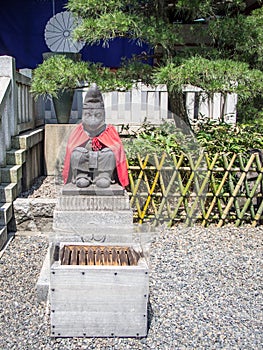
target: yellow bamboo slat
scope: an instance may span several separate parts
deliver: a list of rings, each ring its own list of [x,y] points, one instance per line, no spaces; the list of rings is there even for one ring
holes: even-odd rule
[[[246,175],[243,185],[245,195],[247,199],[245,203],[243,203],[243,209],[241,209],[240,214],[237,219],[235,223],[235,226],[239,226],[244,218],[245,215],[248,209],[249,209],[252,219],[254,219],[255,215],[254,206],[253,208],[252,201],[251,202],[250,199],[251,194],[256,191],[256,187],[254,185],[252,189],[250,189],[249,182]],[[243,172],[245,167],[242,157],[239,157],[240,164],[240,168]],[[253,190],[254,187],[254,192]]]
[[[236,203],[236,198],[239,191],[243,183],[246,176],[247,171],[248,172],[251,165],[252,164],[255,157],[255,156],[256,155],[252,154],[247,164],[238,181],[238,182],[235,187],[231,197],[230,198],[226,207],[217,226],[220,227],[223,225],[224,219],[226,219],[228,213],[232,205]],[[236,205],[236,209],[238,209],[237,207]]]
[[[262,187],[263,171],[263,167],[260,161],[259,156],[258,154],[255,154],[255,160],[257,168],[257,172],[259,173],[251,189],[249,187],[247,183],[246,184],[246,198],[247,198],[243,206],[240,217],[236,222],[236,226],[238,226],[241,224],[245,214],[247,211],[249,207],[253,225],[255,226],[255,219],[257,223],[258,222],[260,218],[261,212],[259,216],[257,215],[259,211],[259,210],[255,213],[254,207],[252,202],[255,195],[257,189],[258,189],[262,192]]]
[[[143,217],[142,216],[139,200],[136,196],[138,192],[139,187],[142,181],[144,170],[146,166],[150,155],[148,153],[146,156],[144,162],[142,162],[142,160],[139,154],[137,156],[141,165],[140,172],[135,185],[134,181],[133,180],[133,185],[132,192],[133,194],[130,202],[132,207],[134,200],[135,200],[137,210],[139,218]]]
[[[150,186],[146,172],[144,170],[144,179],[146,186],[148,190],[148,195],[142,211],[140,219],[140,223],[142,223],[149,205],[150,201],[152,201],[152,204],[155,214],[157,214],[157,210],[154,202],[152,199],[152,194],[154,191],[159,178],[161,168],[162,168],[164,161],[166,157],[166,154],[163,154],[161,159],[160,164],[157,164],[157,157],[156,155],[154,156],[156,164],[156,173],[153,181],[152,186]],[[141,164],[141,159],[139,158],[140,165],[143,166],[142,162]]]
[[[166,204],[166,206],[168,217],[170,217],[172,212],[171,205],[170,207],[169,201],[167,197],[167,193],[165,184],[164,177],[162,172],[163,166],[162,167],[163,163],[162,158],[160,162],[159,162],[157,157],[155,157],[156,166],[159,170],[159,183],[162,195],[162,201],[159,206],[159,208],[157,212],[155,217],[154,224],[152,225],[156,226],[162,212],[163,212],[164,204]],[[169,182],[170,183],[171,183],[173,176],[172,174],[172,177]]]
[[[258,226],[256,225],[260,222],[263,210],[263,200],[260,205],[253,221],[252,220],[252,225],[253,227]]]
[[[194,213],[197,209],[197,205],[200,203],[203,216],[205,215],[205,204],[203,198],[207,192],[207,188],[208,182],[210,178],[211,172],[215,165],[218,158],[218,154],[216,154],[211,164],[207,169],[205,177],[200,186],[196,175],[194,179],[197,195],[194,201],[191,206],[191,209],[189,213],[189,217],[186,221],[187,226],[188,225],[192,222],[191,221],[195,220],[194,215]],[[189,158],[189,162],[193,169],[195,169],[192,158],[190,156]],[[195,175],[197,172],[196,170]],[[207,157],[206,160],[207,162]]]
[[[182,163],[184,158],[184,154],[181,154],[179,159],[178,162],[177,162],[175,157],[173,155],[173,160],[175,167],[174,166],[174,171],[170,180],[166,188],[165,187],[163,183],[161,184],[162,190],[162,199],[156,218],[154,222],[154,226],[156,226],[160,219],[162,215],[165,203],[169,211],[169,217],[171,217],[171,211],[168,200],[168,194],[170,193],[171,189],[172,186],[175,180],[178,175],[178,171]],[[181,191],[180,193],[180,198],[181,196]]]
[[[170,226],[172,225],[173,221],[174,220],[175,220],[178,214],[179,210],[182,204],[183,205],[187,216],[187,214],[188,208],[186,196],[192,182],[192,178],[191,174],[185,186],[183,185],[183,181],[180,170],[181,170],[180,163],[181,157],[177,163],[175,156],[174,158],[173,156],[174,163],[177,170],[175,173],[175,176],[177,176],[177,180],[179,188],[181,192],[181,196],[178,200],[177,204],[176,204],[172,215],[168,224]],[[186,155],[183,155],[183,159],[185,156]]]
[[[216,189],[215,183],[215,179],[213,175],[211,177],[211,183],[212,187],[214,190],[214,196],[207,211],[201,226],[205,226],[207,224],[208,220],[211,215],[213,209],[214,209],[216,202],[217,202],[219,211],[222,215],[222,208],[219,196],[224,186],[229,175],[229,173],[235,161],[237,155],[235,154],[234,154],[231,159],[229,164],[227,164],[227,161],[225,155],[223,158],[224,164],[226,165],[226,169],[224,170],[224,174],[222,179],[217,188]],[[207,158],[207,162],[209,163],[208,156]]]
[[[184,204],[184,208],[186,212],[187,218],[187,223],[188,223],[190,219],[192,222],[191,214],[190,209],[191,211],[191,206],[188,199],[187,201],[186,199],[186,195],[190,192],[191,184],[192,186],[201,163],[203,159],[203,155],[201,154],[194,165],[193,161],[190,165],[190,166],[192,170],[188,180],[185,187],[183,186],[180,172],[178,172],[178,178],[180,185],[181,190],[182,188],[182,199],[179,203],[179,204],[183,203]],[[175,219],[175,216],[179,208],[179,206],[177,206],[175,213],[174,211],[173,219]],[[191,155],[188,155],[188,160],[191,159]],[[170,220],[170,226],[172,222]]]

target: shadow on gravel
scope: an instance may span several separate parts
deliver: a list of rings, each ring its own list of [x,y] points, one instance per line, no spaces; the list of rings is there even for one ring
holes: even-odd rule
[[[153,311],[152,306],[149,298],[148,302],[147,311],[148,315],[147,324],[147,334],[149,330],[150,329],[153,317]]]
[[[30,189],[26,191],[20,193],[18,197],[21,198],[26,198],[31,195],[37,190],[40,188],[47,176],[41,176],[36,179],[35,180]]]

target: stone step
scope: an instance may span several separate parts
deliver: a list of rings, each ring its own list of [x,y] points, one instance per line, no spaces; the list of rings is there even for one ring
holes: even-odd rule
[[[22,134],[19,135],[12,138],[12,148],[26,150],[31,148],[35,145],[39,143],[43,140],[44,134],[44,128],[42,127],[39,128],[34,130],[27,131]]]
[[[5,203],[5,202],[10,203],[12,203],[15,199],[19,193],[19,184],[13,183],[2,183],[0,186],[0,202]]]
[[[6,226],[12,218],[12,203],[0,203],[0,226]]]
[[[0,250],[2,249],[5,244],[7,240],[7,227],[5,226],[0,226]]]
[[[6,152],[6,163],[9,165],[22,165],[26,160],[26,150],[24,149],[15,150],[17,149],[12,149]]]
[[[2,168],[1,169],[1,182],[6,183],[18,183],[22,178],[22,165],[7,165],[6,167]]]

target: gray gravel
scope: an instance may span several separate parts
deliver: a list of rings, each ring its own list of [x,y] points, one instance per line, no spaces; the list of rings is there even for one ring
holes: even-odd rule
[[[262,241],[263,227],[256,228],[244,227],[239,229],[229,226],[219,229],[214,228],[206,229],[197,226],[190,229],[180,226],[170,230],[161,228],[151,245],[151,256],[149,326],[148,337],[143,339],[119,338],[49,338],[49,310],[46,304],[36,302],[35,286],[48,245],[48,238],[45,234],[17,235],[8,247],[1,259],[0,268],[1,283],[0,298],[0,349],[59,349],[63,350],[70,349],[219,349],[262,349],[263,340],[262,331],[263,320],[262,275]]]
[[[18,197],[23,198],[57,198],[58,195],[62,186],[62,180],[57,177],[53,176],[39,176],[34,182],[30,189],[24,192],[20,193]]]

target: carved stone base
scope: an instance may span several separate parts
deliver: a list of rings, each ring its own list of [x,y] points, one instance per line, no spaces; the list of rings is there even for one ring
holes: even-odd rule
[[[122,196],[101,196],[79,195],[64,195],[59,197],[57,203],[56,210],[61,211],[104,211],[130,211],[129,196],[126,194]]]
[[[87,188],[78,188],[72,184],[66,184],[62,190],[62,194],[59,198],[53,216],[53,225],[54,235],[52,241],[75,241],[116,243],[121,242],[132,242],[133,226],[133,213],[130,207],[128,194],[122,187],[116,184],[111,185],[109,189],[99,189],[93,185]]]
[[[115,227],[132,226],[132,220],[133,218],[131,210],[118,210],[113,211],[105,210],[89,210],[85,211],[81,210],[76,210],[66,211],[54,210],[53,227],[54,230],[59,230],[79,232],[84,232],[91,231],[93,227],[98,227],[102,229],[107,231],[107,227]]]
[[[72,241],[76,242],[99,243],[115,244],[120,243],[130,243],[133,241],[134,231],[132,226],[124,226],[120,227],[112,226],[102,226],[90,225],[85,229],[74,229],[70,230],[69,227],[65,230],[58,230],[54,231],[52,235],[50,235],[50,241],[54,243],[64,241],[68,242]]]

